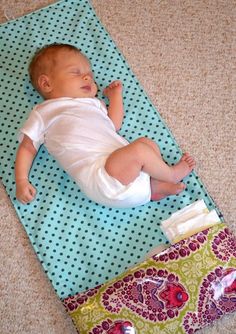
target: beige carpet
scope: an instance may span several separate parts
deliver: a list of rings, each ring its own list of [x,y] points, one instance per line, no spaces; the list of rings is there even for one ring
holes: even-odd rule
[[[197,163],[196,171],[200,176],[209,192],[222,212],[228,225],[236,232],[236,224],[234,219],[236,198],[235,185],[235,145],[236,120],[233,85],[233,36],[236,2],[232,0],[111,0],[93,0],[92,2],[99,17],[124,55],[146,91],[168,125],[182,149],[190,152],[196,157]],[[62,305],[55,294],[34,253],[22,226],[19,222],[2,186],[0,187],[0,334],[30,333],[41,334],[71,334],[76,332]],[[6,21],[5,15],[10,18],[17,17],[53,2],[52,0],[17,1],[11,0],[1,0],[0,22]],[[226,317],[215,325],[204,330],[200,333],[219,333],[232,334],[236,333],[236,315]]]

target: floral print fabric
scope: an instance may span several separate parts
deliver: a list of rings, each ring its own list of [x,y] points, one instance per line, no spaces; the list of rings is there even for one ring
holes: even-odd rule
[[[160,333],[165,334],[184,333],[191,334],[223,316],[223,314],[232,312],[236,310],[236,240],[224,223],[218,225],[196,234],[171,246],[163,252],[132,268],[115,279],[105,284],[65,299],[64,304],[72,318],[80,334],[151,334]]]

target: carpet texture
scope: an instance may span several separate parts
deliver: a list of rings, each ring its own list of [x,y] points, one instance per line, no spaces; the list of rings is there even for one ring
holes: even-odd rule
[[[235,231],[233,215],[235,211],[235,143],[235,123],[233,91],[232,62],[232,39],[234,2],[230,1],[163,1],[122,1],[94,0],[92,3],[98,16],[125,57],[151,99],[156,106],[183,150],[191,152],[196,158],[197,162],[196,170],[224,216],[226,223]],[[2,186],[0,190],[1,249],[0,254],[1,271],[0,282],[1,291],[0,312],[0,333],[75,333],[73,326],[41,268],[24,231],[15,214]],[[54,1],[11,1],[2,1],[0,16],[1,22],[6,21],[5,14],[8,18],[17,17],[54,2]],[[224,319],[211,328],[206,329],[201,333],[213,333],[217,332],[235,333],[235,315]]]

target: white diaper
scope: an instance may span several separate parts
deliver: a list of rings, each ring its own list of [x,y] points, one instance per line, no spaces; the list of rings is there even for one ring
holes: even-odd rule
[[[124,185],[120,182],[114,178],[109,175],[106,171],[104,166],[106,159],[103,158],[98,161],[91,167],[89,173],[87,169],[86,174],[90,176],[86,178],[86,182],[80,182],[81,189],[89,198],[98,203],[109,207],[118,208],[130,208],[142,205],[147,203],[150,201],[151,197],[150,176],[144,172],[140,172],[139,177],[133,182],[127,185]]]

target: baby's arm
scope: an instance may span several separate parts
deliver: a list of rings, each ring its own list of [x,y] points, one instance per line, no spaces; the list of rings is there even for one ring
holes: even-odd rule
[[[105,88],[103,92],[105,96],[109,99],[108,116],[112,121],[117,131],[121,128],[122,123],[124,114],[123,104],[122,89],[122,85],[121,81],[117,80],[112,82],[109,86]]]
[[[16,192],[16,198],[24,204],[26,204],[34,199],[36,192],[35,188],[29,183],[28,179],[28,175],[34,159],[37,152],[34,146],[32,140],[27,136],[25,134],[23,139],[19,146],[16,157],[15,166],[15,170]]]

